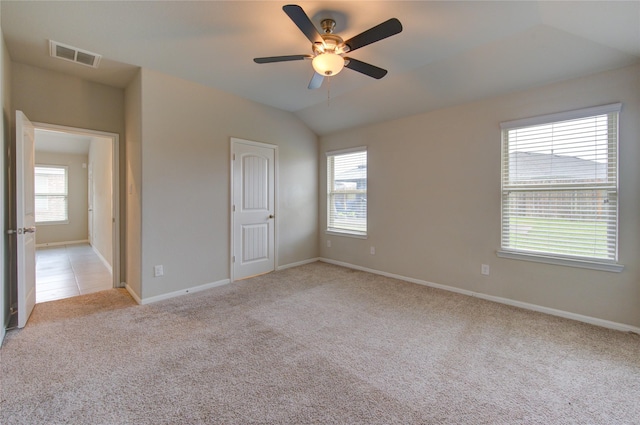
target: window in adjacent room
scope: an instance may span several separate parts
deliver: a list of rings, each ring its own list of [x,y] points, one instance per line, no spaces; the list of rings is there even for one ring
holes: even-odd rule
[[[59,224],[68,223],[68,170],[67,166],[35,165],[35,217],[36,223],[43,224]]]
[[[328,178],[327,185],[328,190],[327,207],[327,231],[360,236],[367,236],[367,150],[363,147],[345,150],[327,152],[327,174]]]
[[[502,195],[501,256],[519,258],[518,253],[535,261],[549,260],[553,263],[598,268],[620,271],[622,266],[617,266],[618,218],[618,119],[621,103],[502,123]]]

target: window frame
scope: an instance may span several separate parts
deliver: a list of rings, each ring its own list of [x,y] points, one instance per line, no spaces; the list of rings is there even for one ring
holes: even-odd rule
[[[358,195],[364,194],[366,199],[368,188],[368,150],[366,146],[357,147],[330,151],[325,152],[326,159],[327,181],[327,208],[326,227],[325,232],[328,234],[364,239],[368,239],[368,206],[365,206],[364,216],[365,222],[365,230],[363,231],[339,227],[331,226],[331,204],[332,195],[337,193],[331,189],[334,187],[334,171],[331,167],[331,158],[344,155],[358,153],[366,153],[367,174],[366,172],[367,189],[356,189],[352,191],[342,191],[339,193],[352,193]]]
[[[39,164],[35,164],[33,173],[38,168],[60,169],[64,170],[65,184],[65,190],[64,194],[60,194],[40,193],[36,192],[34,186],[34,206],[35,224],[38,226],[69,224],[69,166],[65,165]],[[65,213],[66,219],[62,220],[42,221],[38,221],[38,216],[36,207],[37,203],[36,201],[38,196],[64,196],[65,200]],[[34,183],[35,181],[35,175],[34,177]]]
[[[621,272],[625,266],[618,263],[618,254],[620,225],[619,214],[619,158],[620,118],[622,107],[621,102],[605,105],[581,109],[504,122],[500,124],[501,130],[501,166],[500,237],[500,248],[497,252],[498,257],[521,260],[614,272]],[[509,160],[504,155],[509,155],[508,150],[506,132],[516,129],[598,116],[611,114],[616,113],[616,137],[615,144],[609,143],[607,149],[615,149],[615,181],[610,183],[615,183],[615,246],[614,259],[603,259],[595,257],[565,255],[556,253],[531,251],[515,249],[503,246],[505,238],[505,191],[512,191],[517,190],[512,187],[505,189],[505,170],[509,165]],[[554,188],[558,191],[568,190],[559,182],[556,186],[549,185],[540,189],[544,191],[548,191]]]

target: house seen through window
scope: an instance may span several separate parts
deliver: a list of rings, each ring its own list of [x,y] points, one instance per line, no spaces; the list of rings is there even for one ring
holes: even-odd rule
[[[617,261],[618,219],[618,115],[622,105],[616,104],[531,119],[520,120],[502,124],[502,250],[578,260],[613,262]]]
[[[35,217],[36,223],[44,224],[64,223],[68,222],[68,170],[66,166],[35,165]]]
[[[347,150],[327,152],[327,171],[328,181],[327,218],[328,216],[327,230],[336,232],[363,236],[367,235],[367,152],[365,147]]]

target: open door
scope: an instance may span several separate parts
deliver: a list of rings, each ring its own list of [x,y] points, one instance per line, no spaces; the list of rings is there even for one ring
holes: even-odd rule
[[[35,158],[35,135],[34,126],[21,111],[16,111],[16,206],[17,240],[16,244],[17,250],[17,284],[18,306],[18,328],[24,327],[35,305],[36,296],[35,285],[35,228],[34,172]]]

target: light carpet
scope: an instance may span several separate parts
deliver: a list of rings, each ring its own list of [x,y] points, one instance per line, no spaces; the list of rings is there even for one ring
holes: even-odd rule
[[[114,290],[37,305],[26,328],[8,333],[1,351],[0,424],[533,424],[640,424],[640,337],[379,276],[322,263],[314,263],[149,305],[137,306],[124,290]]]

